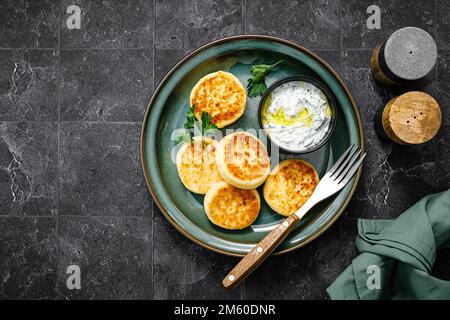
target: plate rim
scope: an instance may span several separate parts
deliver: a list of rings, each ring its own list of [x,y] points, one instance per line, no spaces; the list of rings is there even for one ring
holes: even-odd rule
[[[292,41],[278,37],[265,35],[246,34],[248,35],[236,35],[214,40],[203,45],[185,55],[174,65],[170,69],[164,76],[154,91],[145,112],[141,127],[140,142],[140,153],[141,167],[143,171],[147,187],[151,195],[153,200],[165,217],[173,227],[190,240],[199,245],[209,250],[229,256],[240,257],[246,256],[243,254],[230,252],[216,248],[206,243],[199,240],[187,232],[173,220],[171,216],[167,213],[156,194],[149,176],[146,162],[145,149],[145,140],[147,124],[151,108],[159,93],[173,73],[182,65],[191,58],[203,51],[209,48],[219,44],[235,40],[265,40],[272,41],[287,45],[299,50],[311,56],[327,68],[338,81],[341,86],[344,90],[351,103],[356,118],[360,136],[360,144],[363,153],[365,149],[364,142],[364,132],[358,107],[349,89],[337,72],[331,66],[315,53],[308,49]],[[309,238],[302,242],[284,250],[274,253],[274,255],[279,255],[287,253],[306,245],[318,237],[333,225],[345,210],[353,196],[360,179],[362,169],[362,165],[357,171],[356,176],[349,194],[334,216],[325,225]]]

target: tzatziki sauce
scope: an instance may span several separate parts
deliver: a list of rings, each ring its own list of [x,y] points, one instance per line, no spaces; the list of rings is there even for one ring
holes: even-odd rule
[[[332,112],[328,100],[322,91],[311,83],[302,81],[291,81],[282,84],[274,89],[264,102],[261,112],[261,120],[263,127],[272,140],[282,148],[291,151],[302,151],[311,148],[323,139],[329,128],[331,122]]]

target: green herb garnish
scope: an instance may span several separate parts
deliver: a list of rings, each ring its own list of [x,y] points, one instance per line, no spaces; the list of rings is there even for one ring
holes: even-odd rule
[[[186,120],[184,124],[184,128],[188,130],[190,129],[194,129],[195,119],[195,113],[194,115],[195,106],[191,106],[193,107],[189,107],[188,111],[186,114]],[[174,140],[175,144],[185,143],[187,142],[188,143],[192,142],[192,136],[190,132],[186,131],[180,136],[176,139]]]
[[[190,107],[186,115],[186,121],[184,125],[184,128],[187,129],[193,129],[194,127],[195,119],[195,115],[194,113],[195,109],[195,105],[191,106],[193,107]]]
[[[270,65],[265,64],[255,65],[251,67],[252,78],[248,79],[247,89],[249,97],[254,98],[252,97],[262,96],[266,90],[267,86],[265,82],[265,77],[272,69],[283,61],[282,59],[274,64]]]
[[[201,132],[202,136],[205,136],[205,132],[206,133],[210,130],[217,130],[218,128],[215,124],[211,122],[211,117],[209,113],[202,111],[201,118]],[[206,148],[206,146],[203,138],[202,140],[202,144],[203,148]]]
[[[211,122],[211,117],[209,113],[203,111],[201,115],[201,135],[203,136],[210,130],[216,130],[219,128],[215,124]],[[191,106],[186,115],[186,120],[184,124],[184,128],[188,130],[194,129],[195,125],[195,105]],[[188,143],[192,143],[192,132],[185,132],[175,140],[174,140],[176,144],[188,142]]]
[[[215,124],[211,122],[211,115],[208,113],[203,111],[201,115],[201,125],[202,123],[201,132],[203,136],[208,130],[215,130],[219,128],[215,125]]]
[[[175,140],[174,141],[176,145],[182,143],[191,143],[192,141],[192,137],[190,133],[189,132],[185,132]]]

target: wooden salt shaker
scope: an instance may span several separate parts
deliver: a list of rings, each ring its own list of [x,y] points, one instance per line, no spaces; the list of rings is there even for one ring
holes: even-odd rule
[[[434,68],[437,58],[437,47],[435,42],[429,33],[419,28],[413,27],[406,27],[396,31],[384,42],[374,50],[371,59],[371,67],[374,78],[379,82],[388,86],[398,86],[424,77]]]
[[[407,145],[424,143],[434,137],[438,131],[441,125],[442,117],[440,107],[434,98],[424,92],[416,91],[412,91],[403,94],[390,100],[385,107],[379,110],[375,118],[375,128],[379,136],[399,144]]]

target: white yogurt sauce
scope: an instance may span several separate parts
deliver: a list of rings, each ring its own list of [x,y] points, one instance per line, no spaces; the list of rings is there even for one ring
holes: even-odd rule
[[[328,100],[322,91],[311,83],[300,81],[292,81],[283,84],[274,89],[265,102],[261,112],[262,122],[264,128],[272,139],[281,147],[293,151],[301,151],[307,149],[320,142],[328,130],[331,120],[332,115]]]

